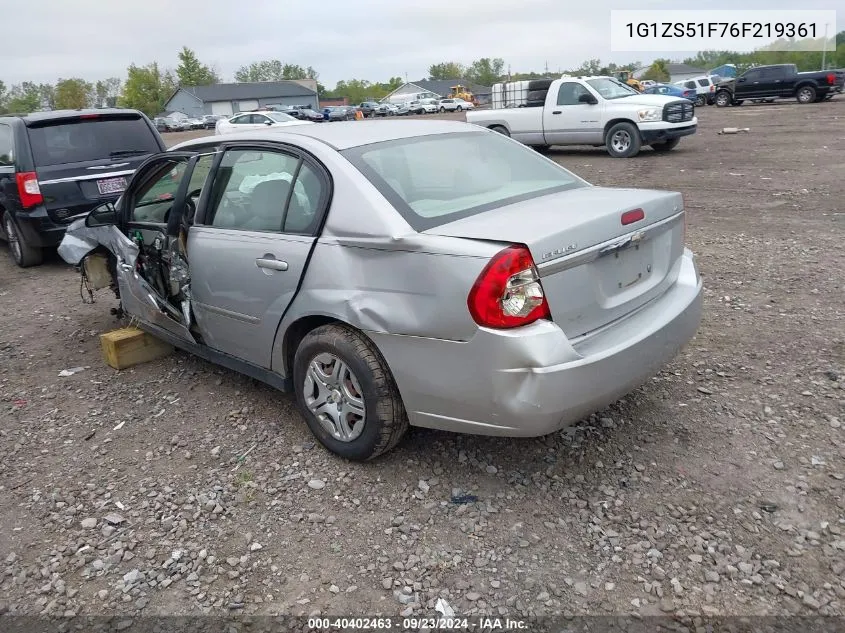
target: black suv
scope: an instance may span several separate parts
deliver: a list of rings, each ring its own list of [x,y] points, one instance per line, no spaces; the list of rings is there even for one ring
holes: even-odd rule
[[[117,200],[135,170],[149,155],[167,149],[152,121],[139,111],[124,109],[90,109],[53,111],[0,116],[0,238],[8,241],[13,259],[21,267],[40,265],[43,258],[42,249],[55,247],[59,244],[69,223],[104,202]]]

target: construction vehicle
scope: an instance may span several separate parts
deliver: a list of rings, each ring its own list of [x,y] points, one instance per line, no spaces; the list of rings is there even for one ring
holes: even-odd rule
[[[450,88],[451,92],[448,98],[455,99],[463,99],[463,100],[471,103],[476,106],[478,105],[477,101],[473,93],[468,90],[462,85],[457,85]]]
[[[622,70],[615,73],[615,78],[621,82],[625,83],[639,92],[642,92],[643,88],[639,81],[633,77],[633,70]]]

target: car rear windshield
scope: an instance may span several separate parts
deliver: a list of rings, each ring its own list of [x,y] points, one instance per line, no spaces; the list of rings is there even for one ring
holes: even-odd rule
[[[145,120],[136,115],[117,117],[101,117],[86,119],[65,120],[60,119],[36,124],[29,127],[30,143],[36,165],[45,166],[101,160],[109,160],[120,157],[137,156],[161,151],[157,138]]]
[[[509,204],[572,188],[588,186],[583,180],[529,148],[494,132],[479,131],[431,135],[382,142],[349,149],[341,152],[385,197],[414,229],[418,232]]]

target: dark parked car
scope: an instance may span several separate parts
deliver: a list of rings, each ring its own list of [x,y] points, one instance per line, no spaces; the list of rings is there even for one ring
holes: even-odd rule
[[[354,112],[349,109],[345,106],[328,106],[323,109],[323,120],[331,122],[334,121],[345,121],[354,119]]]
[[[739,77],[723,80],[717,87],[715,98],[716,106],[740,105],[746,98],[755,101],[776,98],[794,98],[800,103],[821,102],[843,92],[845,85],[845,72],[832,70],[808,72],[798,72],[795,64],[781,64],[752,68]]]
[[[358,107],[365,117],[383,116],[387,114],[386,110],[382,111],[381,103],[374,102],[363,102]]]
[[[140,111],[124,109],[95,109],[89,110],[62,110],[19,115],[0,116],[0,238],[8,241],[13,259],[21,267],[39,265],[43,258],[42,249],[58,246],[70,221],[105,202],[117,200],[135,170],[149,155],[165,150],[165,144],[153,123]]]
[[[217,121],[222,118],[226,118],[222,115],[216,115],[212,114],[210,115],[204,115],[203,117],[204,125],[204,129],[215,129]]]
[[[305,120],[317,122],[325,120],[323,114],[310,108],[295,108],[289,110],[283,111],[287,114],[301,120]]]

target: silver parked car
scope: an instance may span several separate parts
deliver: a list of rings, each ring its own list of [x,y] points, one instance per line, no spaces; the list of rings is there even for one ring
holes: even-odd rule
[[[692,253],[684,247],[685,213],[679,192],[595,187],[535,151],[498,133],[459,122],[414,120],[362,122],[275,128],[194,139],[154,156],[139,168],[116,205],[105,204],[71,225],[58,251],[68,263],[78,264],[93,288],[113,286],[125,312],[151,333],[183,349],[284,390],[292,390],[308,426],[325,447],[351,460],[367,460],[394,447],[410,425],[505,437],[549,434],[616,400],[660,370],[695,333],[701,317],[702,285]]]

